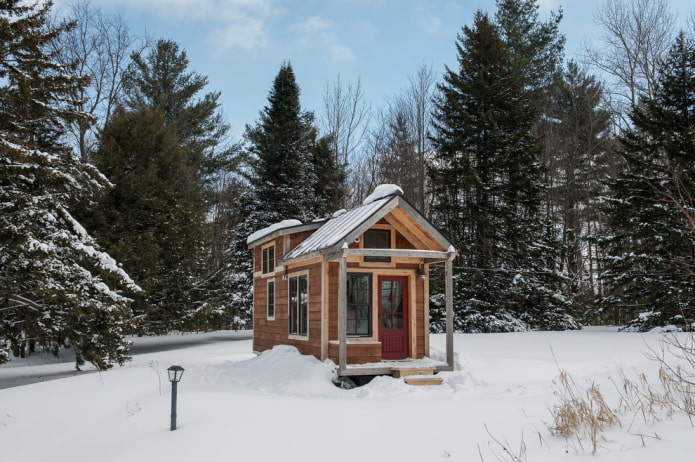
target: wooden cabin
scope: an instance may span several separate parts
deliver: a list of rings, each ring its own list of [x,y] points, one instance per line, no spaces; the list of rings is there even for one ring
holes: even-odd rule
[[[415,365],[430,364],[435,371],[453,369],[452,263],[457,251],[402,195],[400,188],[383,184],[361,205],[351,210],[337,212],[332,218],[306,223],[288,220],[256,232],[248,237],[248,247],[253,250],[254,291],[253,350],[258,353],[280,344],[294,345],[300,352],[322,360],[329,358],[338,364],[338,376],[392,374],[396,368],[409,363]],[[446,267],[446,362],[429,360],[429,265],[442,262]]]

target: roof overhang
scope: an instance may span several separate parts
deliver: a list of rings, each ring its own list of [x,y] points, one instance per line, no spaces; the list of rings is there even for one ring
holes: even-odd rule
[[[375,252],[367,256],[390,256],[394,257],[405,256],[414,257],[412,253],[425,252],[419,258],[428,259],[435,259],[439,261],[445,261],[450,253],[449,249],[453,248],[450,242],[420,213],[403,197],[395,194],[393,197],[356,225],[350,228],[348,232],[332,245],[294,256],[287,258],[280,259],[281,264],[290,264],[321,256],[326,260],[333,260],[345,254],[345,250],[351,255],[365,255],[366,251]],[[371,227],[397,207],[399,207],[416,221],[446,251],[439,251],[408,249],[344,249],[345,244],[353,241]],[[410,252],[412,255],[405,255],[404,252]]]
[[[338,252],[326,255],[324,259],[331,260],[352,256],[369,257],[383,257],[406,258],[418,258],[422,259],[424,263],[438,263],[453,259],[457,255],[457,251],[450,247],[449,251],[416,250],[418,249],[366,249],[362,248],[358,249],[343,248]]]
[[[247,245],[249,249],[256,247],[261,244],[281,236],[296,233],[315,230],[321,227],[327,220],[318,220],[315,221],[294,226],[282,228],[265,235],[260,238],[248,243]]]

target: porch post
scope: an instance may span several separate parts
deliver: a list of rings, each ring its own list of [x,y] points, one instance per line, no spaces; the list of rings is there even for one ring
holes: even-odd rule
[[[346,257],[342,255],[339,260],[338,303],[338,313],[339,317],[338,322],[339,350],[339,375],[346,369],[347,361],[346,328],[347,320],[347,312],[346,305],[347,305],[346,292],[347,272]]]
[[[453,327],[453,273],[452,264],[453,256],[445,261],[445,288],[446,310],[446,350],[447,364],[452,371],[454,367]]]

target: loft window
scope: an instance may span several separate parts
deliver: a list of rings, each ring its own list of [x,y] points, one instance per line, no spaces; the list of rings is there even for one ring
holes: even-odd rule
[[[346,334],[353,337],[366,336],[371,336],[372,314],[372,295],[371,282],[372,278],[370,273],[347,273],[347,323]]]
[[[308,335],[308,278],[306,274],[301,276],[293,277],[289,277],[289,335],[305,337]]]
[[[275,316],[275,281],[271,279],[272,280],[268,280],[267,287],[267,318],[272,320]]]
[[[262,249],[262,274],[274,272],[275,268],[275,255],[274,246],[270,246]]]
[[[391,232],[387,229],[370,229],[364,232],[364,248],[371,249],[387,249],[391,248]],[[391,262],[391,257],[365,256],[364,259],[365,262]]]

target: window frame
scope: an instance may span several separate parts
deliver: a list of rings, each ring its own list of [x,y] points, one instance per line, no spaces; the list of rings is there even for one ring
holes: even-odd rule
[[[309,336],[309,278],[307,273],[291,275],[288,278],[288,334],[289,338],[307,340]],[[296,284],[294,290],[296,293],[296,298],[293,303],[293,283]],[[304,293],[301,292],[304,288]]]
[[[261,274],[267,274],[275,272],[275,247],[274,242],[273,244],[263,247],[261,251],[262,254],[261,259]]]
[[[363,233],[363,248],[388,249],[392,248],[392,230],[389,228],[370,228]],[[367,245],[367,238],[368,234],[387,234],[387,239],[388,245],[385,247],[373,247]],[[391,257],[377,256],[364,256],[363,259],[364,262],[377,263],[391,263]]]
[[[346,276],[348,279],[352,276],[360,276],[368,278],[368,291],[367,302],[366,304],[368,308],[367,311],[368,315],[367,319],[368,333],[362,333],[350,332],[349,328],[350,322],[351,305],[354,306],[359,306],[364,304],[353,303],[352,305],[349,301],[349,292],[345,294],[348,300],[346,304],[347,316],[346,336],[353,338],[371,338],[373,335],[373,282],[374,278],[372,272],[348,272]],[[346,291],[348,291],[348,281],[346,281]]]
[[[267,279],[266,304],[266,315],[268,320],[275,320],[275,303],[276,299],[275,294],[275,279]],[[272,287],[272,301],[271,298],[271,285]]]

